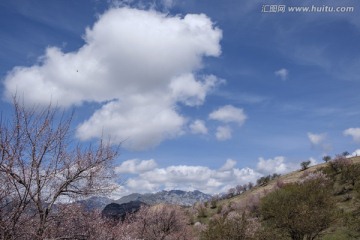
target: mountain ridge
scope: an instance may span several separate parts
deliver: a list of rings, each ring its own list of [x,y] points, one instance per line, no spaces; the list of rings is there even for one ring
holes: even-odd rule
[[[191,206],[197,202],[204,202],[210,200],[212,196],[197,190],[192,191],[174,190],[170,190],[168,191],[164,190],[159,192],[153,193],[144,193],[146,194],[135,193],[125,196],[115,201],[115,203],[121,204],[133,201],[140,201],[145,203],[149,205],[153,205],[161,203],[170,204],[174,204],[184,206]]]
[[[83,205],[87,210],[104,209],[108,205],[112,203],[122,204],[126,203],[139,201],[144,203],[148,205],[154,205],[162,203],[167,204],[171,204],[183,206],[191,206],[197,202],[204,202],[210,200],[212,196],[197,190],[192,191],[174,190],[170,190],[168,191],[164,190],[159,192],[153,193],[146,193],[142,194],[138,193],[132,193],[115,200],[107,197],[99,196],[94,196],[87,199],[76,201]]]

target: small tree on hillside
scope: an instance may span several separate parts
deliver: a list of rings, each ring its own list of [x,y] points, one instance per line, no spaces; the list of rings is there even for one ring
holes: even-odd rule
[[[282,175],[280,174],[274,173],[273,175],[272,173],[271,180],[273,180],[278,178]]]
[[[236,188],[230,188],[229,190],[228,188],[227,197],[230,198],[232,197],[235,196],[236,192]]]
[[[238,195],[244,192],[245,190],[246,192],[246,189],[247,185],[239,185],[241,184],[238,185],[234,188],[236,188],[236,195]]]
[[[331,157],[327,155],[328,156],[325,156],[322,158],[325,163],[326,161],[326,163],[330,161],[331,159]]]
[[[257,185],[259,186],[263,186],[268,184],[271,179],[271,175],[267,175],[269,176],[264,176],[258,179],[257,180]]]
[[[301,166],[301,170],[303,171],[309,168],[309,166],[311,163],[311,161],[305,161],[300,164]]]
[[[217,206],[219,200],[219,196],[218,195],[214,195],[210,200],[210,207],[211,209],[215,209]]]
[[[344,151],[342,154],[342,156],[346,157],[350,155],[351,154],[347,151]]]

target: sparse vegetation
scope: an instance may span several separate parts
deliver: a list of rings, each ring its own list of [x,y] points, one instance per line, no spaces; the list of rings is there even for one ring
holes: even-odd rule
[[[275,173],[274,174],[261,177],[258,179],[257,180],[257,186],[263,186],[267,185],[270,181],[277,179],[282,175]],[[250,183],[249,184],[249,189],[251,189],[253,187],[252,183]],[[251,188],[250,185],[251,184]]]
[[[213,231],[213,239],[220,239],[216,233],[218,229],[220,235],[230,234],[225,232],[229,226],[223,227],[231,222],[226,220],[228,215],[245,213],[247,220],[251,219],[257,222],[255,233],[252,237],[238,239],[333,239],[358,239],[360,235],[360,203],[356,198],[360,198],[360,174],[354,174],[360,166],[360,158],[350,159],[339,155],[325,165],[318,165],[310,168],[273,179],[267,176],[260,178],[257,186],[231,198],[223,198],[218,201],[216,211],[208,209],[206,218],[202,218],[202,222],[208,224],[202,225],[207,234],[200,236],[203,237]],[[276,222],[274,216],[270,217],[265,210],[272,207],[280,220]],[[288,221],[289,226],[275,224]],[[279,202],[277,195],[283,196],[283,202]],[[291,224],[296,229],[290,233]],[[272,206],[266,209],[263,202],[268,202],[266,206]],[[339,192],[335,194],[335,188],[339,188]],[[237,225],[242,221],[238,220]],[[265,179],[266,184],[262,184]]]

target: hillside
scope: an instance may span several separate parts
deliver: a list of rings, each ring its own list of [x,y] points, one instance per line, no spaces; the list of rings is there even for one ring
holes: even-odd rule
[[[254,213],[262,218],[258,208],[262,198],[277,189],[281,189],[285,185],[289,185],[303,181],[306,176],[318,174],[320,171],[327,172],[326,178],[331,179],[331,186],[329,194],[331,199],[335,204],[337,213],[336,218],[332,221],[331,225],[321,232],[316,239],[358,239],[359,235],[358,230],[347,226],[354,215],[358,216],[357,212],[360,208],[360,204],[355,190],[357,182],[360,182],[360,176],[359,171],[354,174],[352,186],[346,179],[351,178],[350,174],[344,170],[334,173],[328,173],[331,169],[330,164],[334,164],[332,162],[312,166],[303,171],[299,170],[279,177],[261,186],[256,186],[249,190],[245,191],[241,194],[216,201],[216,203],[210,202],[204,205],[197,204],[198,216],[192,221],[208,226],[212,219],[217,219],[223,215],[227,216],[233,212],[239,212],[239,209],[247,209],[246,211]],[[360,157],[352,157],[345,160],[353,166],[360,166]],[[217,238],[205,238],[203,239],[218,239]],[[292,199],[296,202],[299,199]],[[291,239],[285,237],[283,239]]]
[[[269,183],[264,186],[259,186],[255,187],[249,191],[244,192],[244,193],[226,200],[222,200],[221,203],[225,204],[226,203],[228,204],[232,202],[248,201],[251,198],[257,195],[258,195],[262,196],[273,189],[279,181],[284,183],[285,184],[290,183],[294,183],[299,181],[303,175],[308,173],[315,172],[328,165],[328,163],[322,163],[310,167],[304,171],[298,170],[279,177],[275,180],[270,181]],[[357,157],[349,158],[354,164],[360,164],[360,156]]]
[[[190,192],[176,190],[159,192],[154,194],[132,194],[119,199],[118,203],[109,204],[102,213],[102,218],[115,220],[109,225],[102,225],[111,236],[119,236],[125,233],[132,238],[149,239],[164,239],[173,240],[177,239],[196,240],[265,240],[269,239],[284,240],[302,240],[306,239],[319,240],[343,240],[360,239],[360,157],[347,158],[338,156],[331,161],[313,166],[303,170],[298,170],[282,176],[272,174],[268,181],[257,181],[258,185],[240,189],[233,195],[229,194],[219,198],[211,197],[198,191]],[[95,222],[104,221],[95,216]],[[191,201],[196,203],[189,207]],[[149,203],[143,205],[141,201]]]

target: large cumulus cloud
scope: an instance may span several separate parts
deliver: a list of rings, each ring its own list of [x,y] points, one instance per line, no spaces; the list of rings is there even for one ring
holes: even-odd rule
[[[155,11],[134,9],[124,7],[109,10],[102,15],[93,26],[87,28],[84,37],[85,44],[76,51],[67,53],[56,47],[49,47],[37,63],[29,67],[15,67],[4,79],[5,96],[10,99],[15,93],[24,97],[27,104],[48,105],[50,101],[62,107],[68,107],[88,102],[102,103],[101,108],[95,111],[91,117],[79,126],[77,136],[84,140],[110,134],[113,140],[120,141],[127,139],[124,143],[124,147],[137,150],[155,146],[165,139],[180,136],[187,118],[178,113],[178,102],[190,106],[202,105],[208,92],[220,82],[215,76],[198,75],[198,71],[203,67],[203,58],[207,56],[219,56],[221,52],[220,45],[222,33],[205,14],[188,14],[183,17],[166,15]]]

